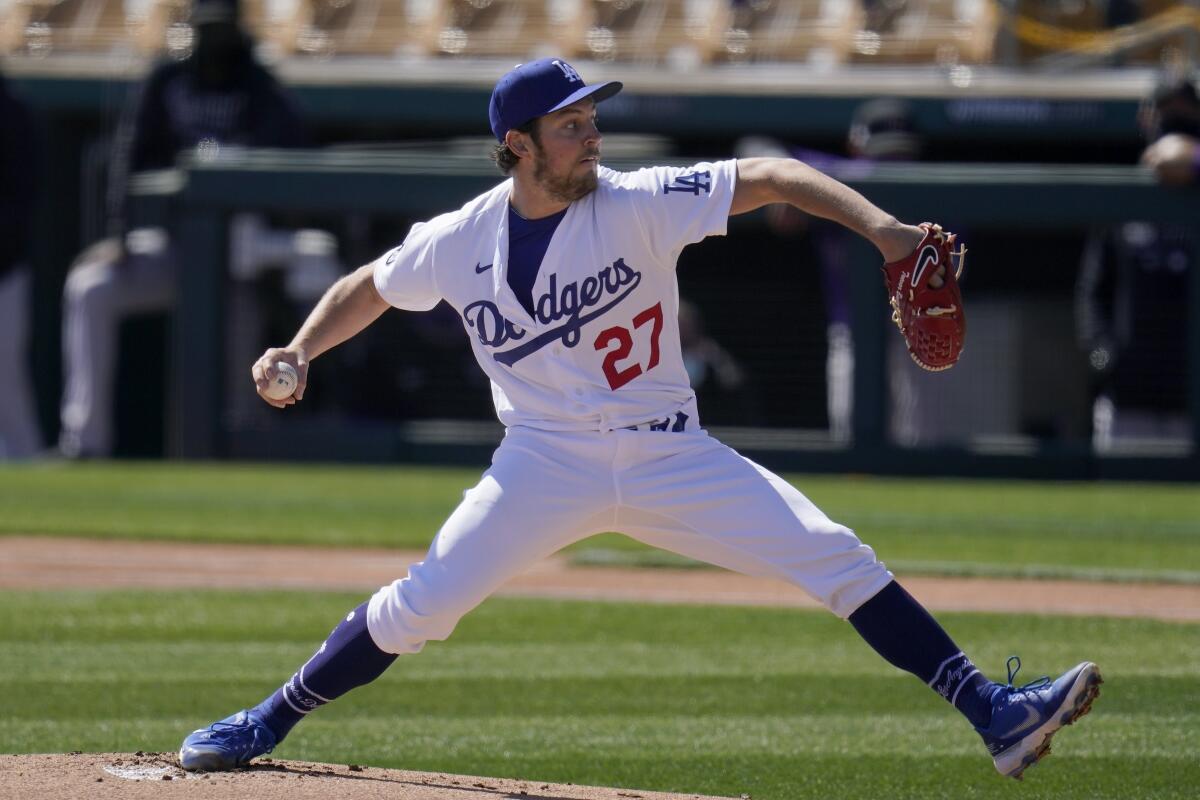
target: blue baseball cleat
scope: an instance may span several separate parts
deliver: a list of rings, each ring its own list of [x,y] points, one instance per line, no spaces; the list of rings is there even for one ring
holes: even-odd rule
[[[224,771],[243,766],[255,757],[271,752],[277,744],[275,734],[251,711],[243,710],[206,728],[198,729],[185,738],[179,752],[179,759],[182,769],[190,771]]]
[[[1021,666],[1019,657],[1013,656],[1008,659],[1008,685],[998,685],[993,698],[993,715],[988,728],[976,728],[993,758],[996,768],[1001,774],[1020,780],[1025,770],[1050,753],[1050,740],[1059,729],[1074,722],[1089,711],[1103,681],[1097,666],[1091,662],[1080,663],[1053,682],[1046,676],[1020,687],[1015,687],[1012,682]]]

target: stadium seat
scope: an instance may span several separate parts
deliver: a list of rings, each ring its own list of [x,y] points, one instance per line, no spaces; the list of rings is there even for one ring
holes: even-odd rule
[[[1016,42],[1016,57],[1019,63],[1030,64],[1052,60],[1072,62],[1080,66],[1098,63],[1118,65],[1144,64],[1167,67],[1194,59],[1195,46],[1200,29],[1200,9],[1195,4],[1181,3],[1176,0],[1143,0],[1135,5],[1114,5],[1104,0],[1077,0],[1073,2],[1036,2],[1021,0],[1014,11],[1002,11],[1005,24]]]
[[[425,51],[433,55],[494,57],[509,56],[521,60],[552,54],[554,50],[551,16],[557,9],[547,0],[440,0],[435,3],[422,37]]]
[[[1017,0],[1014,12],[1009,13],[1007,24],[1015,34],[1017,63],[1028,64],[1068,49],[1070,42],[1062,33],[1091,34],[1097,35],[1103,32],[1105,22],[1105,4],[1091,0],[1080,0],[1076,2],[1032,2],[1028,0]]]
[[[1137,26],[1145,36],[1145,43],[1133,45],[1124,54],[1121,63],[1126,65],[1139,64],[1163,67],[1168,69],[1193,62],[1200,37],[1200,5],[1182,5],[1176,0],[1143,0],[1140,6],[1141,14]]]
[[[130,53],[140,55],[151,55],[163,52],[185,53],[191,46],[191,34],[187,21],[191,6],[190,0],[0,0],[0,52],[19,53],[45,57],[66,53]],[[264,0],[241,0],[243,23],[248,31],[257,32],[263,28]]]
[[[850,61],[861,63],[925,63],[952,64],[983,63],[991,60],[996,30],[996,10],[992,0],[861,0],[858,23],[849,46]]]
[[[725,61],[809,62],[815,65],[835,64],[845,59],[857,17],[855,0],[724,0],[719,11],[717,59]]]
[[[0,30],[0,51],[43,56],[66,52],[101,52],[128,48],[130,44],[125,29],[125,13],[123,0],[10,0],[2,18]]]
[[[127,31],[134,50],[145,55],[151,55],[166,51],[180,53],[190,47],[191,36],[187,21],[191,3],[187,0],[139,0],[125,3]]]
[[[277,0],[270,5],[261,39],[285,55],[318,56],[393,56],[407,52],[421,52],[422,48],[414,44],[414,30],[420,23],[409,10],[422,4],[398,0]],[[437,0],[432,0],[422,5],[430,6]]]
[[[648,64],[668,62],[684,66],[709,62],[713,59],[719,46],[724,0],[576,0],[573,4],[577,13],[560,16],[558,43],[562,51],[570,56],[606,61],[618,61]]]
[[[277,20],[263,36],[286,55],[393,57],[398,56],[511,56],[519,58],[551,49],[546,1],[542,0],[275,0]]]

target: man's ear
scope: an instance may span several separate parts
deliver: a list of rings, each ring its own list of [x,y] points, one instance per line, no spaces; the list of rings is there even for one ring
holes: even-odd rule
[[[518,156],[523,158],[530,156],[530,137],[514,129],[510,129],[506,134],[505,143],[509,150]]]

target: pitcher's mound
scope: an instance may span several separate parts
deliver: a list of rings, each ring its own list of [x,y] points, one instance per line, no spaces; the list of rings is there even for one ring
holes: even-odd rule
[[[79,754],[0,755],[0,796],[51,798],[202,798],[206,800],[386,800],[637,800],[721,800],[694,794],[672,794],[626,789],[605,788],[386,769],[348,764],[335,765],[259,758],[246,769],[220,773],[186,773],[178,767],[175,753],[140,753],[132,754]]]

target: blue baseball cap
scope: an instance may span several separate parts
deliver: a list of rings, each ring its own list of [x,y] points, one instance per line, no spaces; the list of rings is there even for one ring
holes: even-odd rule
[[[597,103],[618,93],[623,87],[622,82],[614,81],[588,86],[573,67],[564,60],[557,58],[545,58],[516,66],[498,81],[491,96],[489,111],[491,128],[498,141],[503,142],[508,130],[518,128],[536,118],[562,109],[590,95]]]

